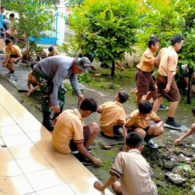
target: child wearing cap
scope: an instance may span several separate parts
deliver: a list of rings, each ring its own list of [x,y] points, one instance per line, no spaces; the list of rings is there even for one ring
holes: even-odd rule
[[[141,100],[138,106],[138,109],[132,112],[129,117],[125,126],[127,127],[128,132],[136,132],[140,134],[148,144],[151,147],[156,149],[157,147],[158,149],[158,145],[153,142],[152,138],[160,135],[164,132],[163,125],[163,121],[153,112],[152,111],[152,105],[149,101],[145,100]],[[156,125],[150,125],[151,120],[158,124]]]
[[[99,181],[94,182],[94,186],[98,191],[103,191],[111,185],[113,190],[116,195],[157,195],[157,189],[155,184],[153,180],[153,173],[149,165],[142,155],[141,154],[144,148],[143,142],[143,138],[137,133],[131,133],[127,135],[126,140],[126,148],[127,152],[121,152],[117,155],[113,165],[111,169],[110,170],[110,174],[111,176],[108,181],[104,184],[103,184]],[[120,179],[120,182],[116,180]]]
[[[144,53],[141,59],[139,64],[137,65],[136,78],[136,85],[138,92],[137,101],[137,105],[142,99],[142,97],[148,93],[146,100],[148,100],[152,98],[156,93],[156,89],[154,81],[151,75],[151,73],[153,70],[153,68],[154,64],[158,62],[160,55],[158,55],[156,59],[154,56],[156,51],[158,50],[160,41],[155,37],[150,37],[150,38],[148,41],[148,48]],[[150,93],[147,92],[151,91],[150,92]]]
[[[100,127],[103,134],[109,137],[122,137],[122,135],[120,131],[119,130],[126,122],[126,113],[124,109],[122,104],[126,102],[128,100],[129,96],[125,91],[120,91],[115,98],[115,101],[110,101],[106,102],[99,107],[97,111],[97,112],[101,114],[100,119]]]
[[[185,138],[190,136],[191,135],[195,133],[195,123],[193,123],[190,130],[187,132],[182,136],[174,141],[174,145],[177,145],[181,143],[184,138],[185,140]],[[193,117],[195,118],[195,106],[192,110]]]
[[[60,152],[64,154],[68,154],[72,152],[79,151],[78,158],[83,164],[88,165],[94,164],[98,166],[101,166],[102,164],[101,160],[94,157],[88,152],[92,150],[89,147],[95,138],[98,132],[99,132],[99,128],[97,124],[95,123],[91,123],[85,126],[83,126],[83,118],[87,117],[92,113],[97,111],[97,102],[92,98],[85,98],[81,103],[78,109],[70,110],[66,110],[59,115],[54,121],[55,126],[52,135],[52,141],[55,148]]]
[[[153,110],[156,114],[158,110],[158,109],[164,98],[168,100],[170,103],[168,115],[168,117],[165,122],[165,126],[169,128],[176,129],[180,129],[181,125],[177,124],[174,119],[174,116],[178,106],[178,104],[180,100],[180,96],[179,92],[174,76],[176,73],[177,66],[178,60],[178,56],[176,52],[178,52],[181,48],[183,44],[184,40],[182,36],[178,35],[174,35],[171,40],[171,44],[168,48],[164,48],[160,51],[161,55],[159,63],[158,75],[156,81],[158,89],[157,96],[157,98],[154,103]]]
[[[53,47],[49,47],[48,50],[49,52],[48,57],[52,56],[59,55],[59,52],[55,49]]]

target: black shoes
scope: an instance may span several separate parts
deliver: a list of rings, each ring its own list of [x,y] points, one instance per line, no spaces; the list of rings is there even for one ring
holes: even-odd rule
[[[75,155],[74,155],[83,165],[88,166],[93,165],[93,162],[84,156],[80,153],[79,153]]]
[[[53,124],[51,123],[50,116],[51,113],[49,112],[43,112],[43,124],[42,122],[43,126],[45,126],[48,130],[48,131],[52,132],[54,128]]]
[[[174,120],[170,120],[166,119],[164,126],[168,128],[175,129],[176,130],[180,130],[181,126],[182,125],[177,124]]]
[[[168,110],[169,108],[170,107],[164,106],[162,103],[159,108],[159,110]]]
[[[119,129],[114,129],[114,132],[113,130],[114,137],[123,137],[123,135]]]
[[[72,154],[78,154],[80,152],[78,150],[74,150],[73,152],[72,150]],[[93,150],[92,148],[88,148],[87,150],[90,154]]]

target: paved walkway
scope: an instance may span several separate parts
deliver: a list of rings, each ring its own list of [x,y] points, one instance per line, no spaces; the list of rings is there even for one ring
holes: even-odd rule
[[[57,195],[98,195],[103,194],[93,188],[93,183],[98,179],[89,171],[71,154],[67,155],[60,154],[53,148],[51,140],[51,135],[33,116],[0,84],[0,154],[0,195]],[[105,195],[110,195],[112,194],[109,190],[105,191]]]

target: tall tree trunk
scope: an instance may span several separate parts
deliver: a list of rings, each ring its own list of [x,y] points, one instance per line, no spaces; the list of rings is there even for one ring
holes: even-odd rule
[[[115,62],[113,60],[112,64],[112,68],[111,75],[113,77],[115,74]]]
[[[189,76],[188,89],[187,100],[187,104],[191,104],[191,98],[192,92],[191,87],[192,89],[192,83],[194,72],[193,68],[189,68]]]

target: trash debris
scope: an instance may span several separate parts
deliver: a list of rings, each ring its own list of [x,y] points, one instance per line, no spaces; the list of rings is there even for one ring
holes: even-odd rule
[[[191,147],[193,149],[195,149],[195,144],[192,144]]]
[[[191,187],[192,191],[195,191],[195,185],[192,185]]]
[[[173,161],[175,161],[179,158],[176,156],[170,156],[170,160]]]
[[[190,162],[191,160],[192,159],[182,154],[179,154],[178,156],[179,160],[183,160],[187,162]]]
[[[186,179],[181,177],[180,175],[172,173],[173,172],[167,172],[166,175],[170,181],[171,181],[176,184],[181,184],[185,182],[186,180]]]

